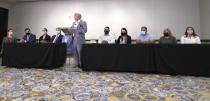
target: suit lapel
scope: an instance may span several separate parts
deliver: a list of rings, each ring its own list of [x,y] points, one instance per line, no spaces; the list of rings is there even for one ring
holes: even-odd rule
[[[31,35],[29,35],[29,41],[28,39],[29,43],[31,39]]]
[[[80,28],[81,26],[82,20],[80,20],[79,25]]]

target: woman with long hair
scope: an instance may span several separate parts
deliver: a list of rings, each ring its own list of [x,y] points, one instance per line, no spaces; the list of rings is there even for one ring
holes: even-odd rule
[[[122,28],[121,30],[121,34],[118,39],[117,42],[117,44],[131,44],[131,36],[128,35],[127,30],[126,28]]]
[[[199,37],[195,32],[195,31],[193,27],[187,27],[185,33],[185,35],[181,37],[181,43],[184,44],[201,44],[200,38]]]
[[[174,37],[170,29],[168,28],[163,31],[163,36],[160,38],[159,43],[160,44],[176,44],[177,42],[176,38]]]

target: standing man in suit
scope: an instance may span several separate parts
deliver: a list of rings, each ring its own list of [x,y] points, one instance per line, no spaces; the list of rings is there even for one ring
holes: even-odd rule
[[[54,43],[62,43],[63,35],[61,35],[61,28],[56,28],[56,35],[53,35],[51,39],[51,42]]]
[[[22,43],[36,43],[36,35],[32,34],[30,28],[26,28],[25,31],[25,33],[24,37],[19,41]]]
[[[79,13],[75,13],[74,15],[75,23],[74,21],[71,27],[71,29],[75,29],[75,32],[73,34],[73,50],[75,63],[74,67],[77,68],[75,67],[80,67],[81,63],[81,56],[82,44],[86,43],[85,42],[85,34],[87,31],[87,23],[81,19],[82,17],[83,16]]]

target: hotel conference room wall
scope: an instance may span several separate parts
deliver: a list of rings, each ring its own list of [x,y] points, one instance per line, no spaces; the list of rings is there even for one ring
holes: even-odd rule
[[[148,27],[151,34],[157,39],[162,36],[162,32],[164,28],[171,28],[175,36],[179,39],[184,33],[186,26],[193,26],[200,35],[200,15],[199,0],[87,0],[73,0],[71,1],[49,1],[43,2],[21,3],[17,3],[14,7],[14,27],[16,35],[19,39],[23,36],[23,32],[24,28],[29,27],[31,28],[33,33],[37,34],[37,37],[41,36],[41,29],[44,27],[48,28],[51,35],[55,32],[55,27],[68,27],[72,24],[73,20],[73,15],[76,11],[82,13],[84,21],[87,21],[88,27],[88,32],[86,35],[86,39],[96,39],[103,34],[103,29],[106,25],[110,26],[111,30],[111,35],[112,33],[116,39],[119,36],[121,27],[126,27],[133,38],[137,37],[140,31],[140,27],[144,25]]]
[[[209,14],[210,10],[210,0],[200,0],[200,7],[201,21],[201,28],[202,38],[205,39],[210,39],[210,30],[209,32],[210,26],[210,12]]]
[[[8,20],[9,18],[8,23],[8,27],[15,27],[13,26],[14,24],[13,20],[14,18],[13,19],[14,15],[13,16],[14,13],[13,5],[9,3],[3,2],[0,1],[0,7],[3,8],[10,10],[9,11],[9,16]]]

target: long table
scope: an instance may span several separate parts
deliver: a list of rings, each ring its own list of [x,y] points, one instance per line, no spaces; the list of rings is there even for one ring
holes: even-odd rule
[[[10,44],[4,44],[3,47],[2,60],[2,64],[3,66],[14,67],[31,67],[35,68],[39,67],[52,68],[63,65],[65,63],[66,57],[66,44],[48,44],[30,43],[12,43]]]
[[[82,69],[87,71],[91,70],[98,71],[128,72],[147,73],[169,74],[174,75],[182,75],[205,76],[210,76],[210,60],[209,62],[210,54],[210,45],[179,45],[181,44],[173,45],[161,45],[157,44],[145,45],[138,45],[134,44],[128,45],[123,45],[111,44],[107,45],[95,44],[84,44],[83,47],[82,56],[81,61],[82,59]]]

